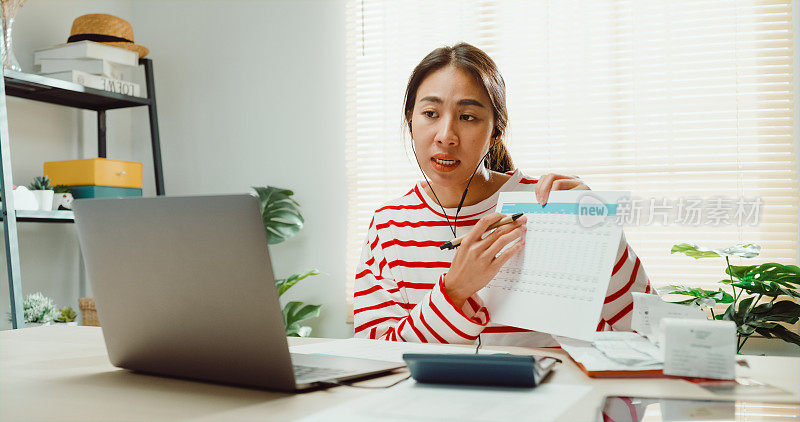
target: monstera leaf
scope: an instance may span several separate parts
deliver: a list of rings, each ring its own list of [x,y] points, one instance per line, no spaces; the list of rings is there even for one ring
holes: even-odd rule
[[[725,271],[738,281],[729,281],[725,283],[741,289],[751,294],[757,294],[769,297],[775,297],[783,295],[800,298],[800,294],[797,290],[800,285],[800,268],[793,265],[784,265],[776,263],[767,263],[763,264],[750,266],[731,266]]]
[[[294,193],[290,190],[269,186],[265,187],[253,187],[257,194],[260,203],[263,221],[266,231],[269,244],[278,244],[294,236],[303,228],[304,220],[300,211],[299,205],[292,197]]]
[[[311,327],[301,325],[300,323],[305,320],[319,316],[321,305],[306,305],[301,302],[292,301],[287,303],[283,310],[284,321],[286,328],[286,335],[292,337],[308,337],[311,332]]]
[[[753,243],[740,243],[726,248],[718,249],[711,249],[694,244],[684,243],[673,245],[670,253],[682,253],[688,256],[696,259],[712,257],[728,257],[735,256],[745,258],[751,258],[759,255],[761,250],[760,245]]]
[[[690,305],[691,304],[712,307],[717,303],[732,303],[734,300],[733,296],[726,292],[721,288],[715,291],[676,285],[671,285],[656,289],[660,297],[669,294],[676,294],[688,296],[692,298],[673,303]]]

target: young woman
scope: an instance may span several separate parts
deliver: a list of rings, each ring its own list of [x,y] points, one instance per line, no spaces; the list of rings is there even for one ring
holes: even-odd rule
[[[525,216],[482,237],[488,226],[503,217],[494,211],[500,191],[533,191],[540,203],[545,204],[551,190],[589,189],[579,178],[550,173],[537,179],[516,171],[502,141],[508,120],[504,82],[493,60],[482,51],[465,43],[433,50],[413,70],[406,89],[404,112],[417,161],[425,179],[404,195],[377,209],[370,224],[355,282],[354,307],[355,336],[398,341],[453,343],[472,343],[481,335],[482,344],[538,346],[556,345],[550,335],[517,328],[492,324],[490,320],[491,309],[487,310],[477,292],[489,282],[509,258],[524,247]],[[649,282],[640,261],[622,237],[597,330],[629,330],[632,306],[631,291],[649,292]],[[439,250],[439,244],[466,234],[460,247],[454,250]],[[505,245],[509,248],[498,255]]]

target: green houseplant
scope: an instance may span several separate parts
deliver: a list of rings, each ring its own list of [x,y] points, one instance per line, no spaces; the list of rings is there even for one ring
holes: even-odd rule
[[[302,229],[304,222],[298,203],[291,197],[295,194],[290,190],[268,186],[264,187],[253,187],[256,193],[260,204],[263,222],[266,232],[268,243],[271,245],[280,243],[294,236]],[[303,321],[319,316],[321,305],[311,305],[296,301],[290,301],[283,306],[283,315],[287,336],[306,337],[311,334],[311,327],[302,325]],[[319,270],[314,269],[290,275],[289,277],[275,280],[276,286],[279,296],[281,296],[292,287],[308,277],[320,274]]]
[[[39,210],[51,210],[53,202],[54,194],[53,188],[50,184],[50,180],[48,176],[36,176],[27,188],[34,194],[39,205]]]
[[[50,180],[48,176],[38,176],[34,177],[33,181],[29,184],[28,189],[33,190],[31,191],[38,190],[53,190],[53,188],[50,184]]]
[[[721,286],[718,290],[708,290],[683,286],[669,286],[658,290],[659,294],[677,294],[691,297],[676,303],[701,305],[710,308],[712,319],[733,321],[737,327],[737,353],[742,348],[750,336],[757,333],[767,338],[777,338],[800,346],[800,335],[786,328],[782,323],[795,324],[800,317],[800,306],[797,302],[800,297],[800,267],[773,263],[745,266],[730,265],[730,256],[736,256],[746,258],[752,258],[758,255],[761,249],[759,245],[750,243],[739,244],[723,249],[711,249],[692,244],[683,243],[672,246],[671,253],[682,253],[695,259],[719,257],[725,257],[727,278],[720,280],[720,284],[730,287],[732,294],[727,293]],[[717,303],[728,304],[724,313],[714,315],[713,308]]]
[[[48,325],[55,321],[60,315],[59,311],[52,299],[45,297],[42,293],[38,292],[26,296],[23,300],[23,312],[26,326],[31,326]],[[9,313],[9,320],[11,320],[11,316]]]
[[[66,323],[69,325],[76,325],[75,321],[77,317],[77,313],[70,307],[64,307],[66,308],[61,308],[59,312],[59,316],[55,320],[55,322],[62,323]]]

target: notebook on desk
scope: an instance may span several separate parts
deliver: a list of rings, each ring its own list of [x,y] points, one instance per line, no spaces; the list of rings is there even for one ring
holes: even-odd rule
[[[593,370],[589,369],[581,363],[573,359],[579,369],[590,377],[597,378],[649,378],[670,377],[663,374],[663,369],[641,370]]]

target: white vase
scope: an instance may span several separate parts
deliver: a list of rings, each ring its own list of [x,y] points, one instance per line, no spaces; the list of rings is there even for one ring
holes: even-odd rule
[[[72,203],[74,199],[72,193],[55,193],[52,205],[52,210],[59,210],[60,206],[64,205],[63,206],[68,209],[72,210]]]
[[[39,210],[52,210],[53,201],[54,195],[54,190],[34,190],[30,192],[32,192],[35,196],[39,205]]]
[[[17,71],[22,71],[19,63],[15,56],[12,45],[12,35],[14,19],[14,15],[11,16],[3,16],[0,20],[2,23],[2,29],[4,33],[4,39],[5,43],[1,58],[2,60],[2,64],[5,68]],[[17,13],[14,10],[13,14]],[[5,3],[3,7],[5,10]]]
[[[26,322],[25,324],[25,328],[30,328],[44,326],[48,326],[52,324],[51,322],[43,323],[32,323]]]

